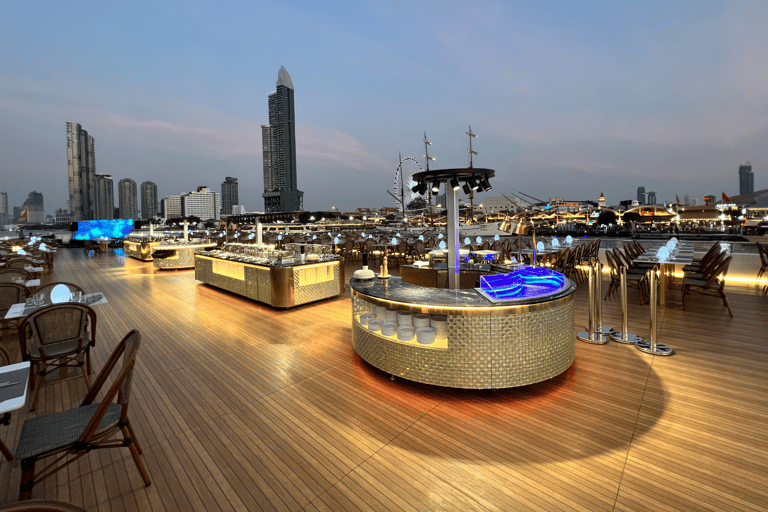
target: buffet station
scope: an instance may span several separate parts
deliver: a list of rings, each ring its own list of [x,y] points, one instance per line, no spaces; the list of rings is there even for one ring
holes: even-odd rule
[[[340,295],[345,291],[344,259],[334,255],[325,246],[309,244],[288,244],[285,250],[276,250],[274,245],[229,243],[218,250],[211,250],[195,254],[195,277],[199,281],[278,308],[288,308]]]
[[[354,349],[363,360],[395,377],[440,386],[470,389],[497,389],[527,385],[553,378],[567,370],[575,359],[574,313],[573,309],[575,284],[560,273],[536,267],[521,266],[507,273],[494,273],[490,265],[468,267],[459,249],[458,191],[464,181],[464,187],[490,189],[488,179],[494,175],[493,170],[473,168],[417,172],[413,177],[421,188],[445,186],[448,218],[446,265],[434,268],[408,268],[397,277],[374,273],[366,268],[356,271],[350,282],[352,293],[352,339]],[[441,274],[445,275],[445,285],[441,281]]]
[[[153,260],[152,253],[155,247],[162,243],[172,239],[172,237],[164,236],[159,236],[140,234],[132,234],[124,238],[123,247],[125,254],[136,259],[148,262]]]

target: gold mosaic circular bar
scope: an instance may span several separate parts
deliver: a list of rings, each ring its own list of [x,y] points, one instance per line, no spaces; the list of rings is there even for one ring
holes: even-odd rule
[[[394,376],[427,384],[466,389],[498,389],[527,385],[553,378],[568,369],[574,361],[575,345],[573,305],[575,286],[571,285],[556,295],[523,304],[492,304],[471,290],[458,291],[418,287],[393,278],[385,285],[374,285],[353,279],[351,283],[353,310],[352,328],[354,350],[368,363]],[[447,337],[429,345],[421,345],[415,340],[405,341],[370,330],[360,323],[360,315],[377,311],[375,305],[392,309],[447,316]]]

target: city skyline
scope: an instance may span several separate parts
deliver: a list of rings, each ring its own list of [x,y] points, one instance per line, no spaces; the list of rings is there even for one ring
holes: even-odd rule
[[[768,116],[767,35],[762,27],[768,8],[764,2],[585,3],[551,2],[544,6],[531,2],[356,4],[353,9],[303,3],[258,5],[166,2],[92,7],[51,2],[4,4],[0,18],[0,40],[7,49],[0,83],[1,189],[9,193],[9,209],[20,206],[33,189],[45,196],[46,215],[67,206],[67,159],[61,133],[66,121],[79,122],[99,144],[98,173],[157,183],[160,198],[203,184],[214,186],[228,176],[238,176],[240,201],[250,211],[263,209],[261,125],[269,123],[263,100],[280,66],[288,68],[301,96],[296,112],[297,167],[306,210],[394,206],[388,193],[400,154],[423,160],[423,130],[429,135],[433,169],[467,165],[467,125],[477,134],[475,165],[496,170],[491,196],[521,191],[536,198],[597,199],[602,190],[610,204],[635,197],[638,185],[657,192],[657,201],[673,201],[675,196],[738,195],[738,166],[751,160],[755,190],[768,189]],[[71,26],[88,26],[88,32],[72,38]]]

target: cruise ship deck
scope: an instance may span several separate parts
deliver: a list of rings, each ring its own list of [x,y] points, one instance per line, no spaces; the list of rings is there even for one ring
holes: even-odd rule
[[[153,483],[145,488],[127,449],[94,451],[33,489],[33,498],[68,501],[91,511],[268,511],[448,510],[717,511],[768,511],[768,298],[749,286],[726,290],[735,317],[731,318],[718,298],[693,296],[681,310],[679,286],[671,292],[669,308],[659,310],[659,340],[675,349],[673,357],[651,357],[626,344],[592,345],[576,341],[576,362],[562,375],[543,383],[498,391],[461,391],[396,380],[363,362],[352,348],[350,291],[339,297],[288,310],[277,310],[197,282],[192,271],[159,271],[150,264],[111,253],[87,257],[83,250],[59,250],[54,272],[43,281],[72,281],[89,292],[104,291],[109,303],[94,307],[98,316],[94,368],[98,371],[117,342],[133,327],[142,333],[129,414]],[[36,415],[76,406],[85,393],[81,378],[42,389]],[[0,463],[0,505],[17,501],[21,469],[4,458]],[[639,306],[635,290],[629,290],[630,331],[649,337],[649,306]],[[14,411],[11,426],[0,428],[0,435],[13,451],[28,411]],[[620,328],[620,301],[617,295],[602,303],[604,324]],[[576,324],[587,323],[587,290],[583,284],[576,293]],[[347,264],[347,279],[356,268]]]

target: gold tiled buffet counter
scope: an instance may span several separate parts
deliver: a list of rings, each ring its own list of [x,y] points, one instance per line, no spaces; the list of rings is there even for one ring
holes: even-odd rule
[[[287,308],[336,296],[342,294],[345,288],[344,275],[344,260],[340,258],[316,263],[289,265],[261,265],[195,254],[195,276],[197,280],[275,307]]]
[[[465,389],[499,389],[526,385],[553,378],[568,369],[574,361],[575,345],[573,304],[575,287],[572,282],[561,292],[544,298],[532,299],[519,303],[493,304],[473,290],[453,290],[419,287],[393,277],[388,280],[351,280],[353,316],[352,325],[354,350],[368,363],[394,376],[429,384]],[[360,323],[360,315],[377,311],[381,308],[447,317],[447,337],[428,345],[421,345],[416,341],[401,341],[395,336],[387,336]]]

